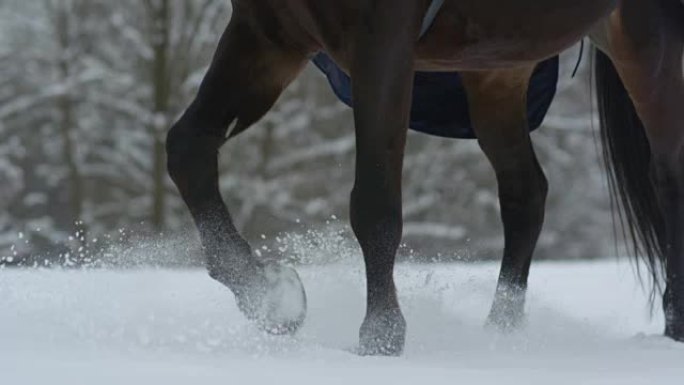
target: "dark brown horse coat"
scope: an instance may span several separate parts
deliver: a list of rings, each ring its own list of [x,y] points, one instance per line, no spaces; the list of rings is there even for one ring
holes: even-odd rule
[[[481,147],[493,165],[498,181],[505,240],[502,270],[489,321],[505,330],[523,321],[524,300],[531,259],[542,225],[548,184],[530,143],[526,111],[526,90],[534,66],[590,34],[606,56],[598,55],[597,70],[605,153],[612,170],[614,191],[623,204],[627,230],[654,273],[663,265],[667,287],[664,299],[667,336],[684,341],[684,155],[682,53],[684,42],[684,14],[680,0],[446,0],[429,31],[419,39],[422,22],[431,0],[233,0],[234,14],[195,101],[170,132],[167,143],[170,172],[199,228],[211,276],[232,289],[244,314],[271,332],[293,332],[301,325],[306,308],[301,285],[293,271],[256,259],[246,241],[238,234],[218,189],[217,153],[224,142],[259,121],[314,54],[324,50],[352,77],[357,142],[356,179],[351,198],[351,222],[364,253],[368,285],[368,312],[360,333],[360,347],[363,354],[398,354],[402,351],[407,326],[400,310],[393,279],[394,257],[402,235],[401,175],[414,71],[461,71],[475,131]],[[285,312],[283,303],[296,303]],[[287,302],[290,294],[300,300]]]

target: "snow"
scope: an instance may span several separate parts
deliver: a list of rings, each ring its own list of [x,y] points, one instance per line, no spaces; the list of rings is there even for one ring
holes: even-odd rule
[[[646,299],[630,267],[610,260],[601,262],[535,264],[531,278],[527,326],[521,331],[505,336],[482,327],[494,289],[497,266],[493,264],[399,265],[396,277],[409,327],[405,356],[398,358],[366,358],[352,354],[364,309],[362,271],[359,262],[299,268],[309,295],[309,316],[303,330],[294,338],[265,336],[241,317],[230,294],[200,271],[143,270],[127,271],[0,271],[0,383],[5,384],[280,384],[443,384],[639,384],[681,384],[684,373],[684,345],[659,337],[663,322],[660,310],[650,318]]]

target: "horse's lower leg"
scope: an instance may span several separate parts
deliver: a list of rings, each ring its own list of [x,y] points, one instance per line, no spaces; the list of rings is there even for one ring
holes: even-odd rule
[[[376,157],[360,154],[358,158],[359,167],[370,168],[374,165],[382,164],[382,169],[374,170],[370,172],[359,172],[351,198],[351,218],[352,226],[362,248],[365,261],[367,285],[367,310],[365,319],[360,331],[360,353],[366,355],[396,355],[402,352],[404,344],[406,324],[400,309],[393,277],[393,272],[395,255],[401,239],[402,227],[401,192],[398,186],[400,177],[394,169],[401,168],[400,150],[396,149],[397,153],[389,157]]]
[[[665,256],[666,280],[666,290],[663,303],[666,316],[666,335],[684,342],[684,236],[684,147],[684,111],[681,104],[684,99],[684,81],[682,71],[682,54],[684,50],[684,29],[669,9],[665,9],[662,2],[633,2],[623,4],[621,10],[615,13],[608,23],[609,44],[606,48],[633,102],[640,119],[644,125],[651,149],[651,177],[662,215],[664,228],[659,235],[660,245]]]
[[[299,71],[305,62],[305,55],[278,49],[259,35],[252,32],[251,28],[235,16],[221,40],[218,50],[196,98],[182,117],[169,132],[167,143],[169,172],[189,209],[199,230],[210,275],[233,291],[242,311],[269,331],[278,333],[294,331],[302,321],[303,314],[278,319],[268,306],[278,309],[278,298],[269,298],[269,286],[284,284],[277,279],[286,279],[297,291],[300,285],[295,273],[275,266],[266,266],[253,257],[251,248],[244,238],[240,236],[221,197],[218,181],[218,151],[228,137],[246,129],[264,115],[271,107],[283,89]],[[234,124],[233,131],[228,133],[229,127]],[[268,277],[280,276],[275,280]]]
[[[523,320],[526,287],[532,256],[542,227],[547,189],[547,181],[534,153],[527,123],[526,95],[531,68],[463,74],[471,106],[471,114],[480,145],[493,166],[497,177],[505,240],[504,255],[494,303],[488,321],[506,330],[517,325]]]
[[[684,243],[682,239],[684,232],[684,146],[680,143],[676,148],[660,149],[654,155],[653,178],[659,197],[659,201],[665,215],[666,241],[666,288],[663,299],[663,304],[666,320],[666,327],[665,334],[673,339],[684,342]],[[684,99],[684,92],[679,96]]]
[[[412,90],[414,45],[417,38],[420,18],[416,2],[408,1],[381,0],[369,3],[382,3],[368,6],[362,19],[366,24],[360,25],[352,68],[357,146],[356,180],[351,199],[351,216],[352,226],[362,248],[365,260],[367,280],[367,313],[360,332],[360,346],[362,354],[379,355],[397,355],[403,351],[405,336],[405,321],[400,310],[393,278],[394,258],[402,236],[402,208],[401,177]],[[388,17],[382,12],[392,7],[394,17]]]
[[[666,321],[666,327],[665,334],[674,339],[684,342],[684,236],[684,168],[684,132],[673,132],[667,133],[656,131],[649,131],[652,155],[651,175],[664,221],[664,234],[662,246],[665,255],[666,281],[666,288],[663,299],[663,305]],[[663,119],[658,126],[653,118],[644,119],[647,129],[669,127],[683,129],[684,115],[678,109],[661,107],[675,101],[684,100],[684,86],[680,81],[676,93],[667,83],[661,83],[661,90],[670,96],[678,95],[672,98],[654,100],[654,104],[641,104],[640,109],[644,115],[649,115],[644,111],[653,109],[659,111],[657,119]],[[655,102],[659,104],[656,108]]]
[[[659,81],[654,81],[653,85],[660,95],[654,97],[649,103],[641,103],[637,106],[648,133],[652,155],[651,164],[651,175],[664,221],[664,230],[662,246],[665,255],[666,285],[663,302],[666,319],[666,335],[684,343],[684,236],[684,165],[684,114],[677,104],[684,99],[684,84],[680,79],[667,76]]]

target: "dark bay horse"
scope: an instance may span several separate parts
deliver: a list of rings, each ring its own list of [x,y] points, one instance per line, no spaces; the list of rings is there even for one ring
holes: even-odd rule
[[[494,168],[498,183],[505,237],[502,268],[489,322],[504,329],[516,327],[523,318],[525,294],[531,260],[544,218],[547,181],[533,150],[526,119],[526,89],[536,63],[551,57],[588,35],[600,49],[595,61],[602,135],[613,195],[621,204],[626,232],[632,238],[635,250],[656,278],[664,271],[665,289],[666,336],[684,342],[684,130],[684,83],[682,75],[682,52],[684,44],[684,8],[679,0],[446,0],[426,34],[420,28],[433,0],[233,0],[234,13],[195,100],[169,134],[167,144],[169,170],[200,231],[210,275],[232,290],[243,313],[271,333],[292,333],[303,323],[307,300],[295,270],[255,259],[249,244],[239,235],[219,192],[217,158],[220,146],[257,122],[316,53],[325,52],[352,77],[357,144],[356,179],[351,196],[351,224],[364,253],[367,278],[367,313],[359,334],[362,354],[401,354],[407,326],[400,310],[393,278],[394,259],[402,234],[401,178],[414,71],[460,71],[467,95],[477,140]]]

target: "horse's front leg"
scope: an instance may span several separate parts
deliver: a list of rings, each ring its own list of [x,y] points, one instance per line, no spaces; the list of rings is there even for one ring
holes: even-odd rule
[[[357,144],[356,179],[351,198],[351,223],[364,253],[367,281],[367,313],[360,331],[360,344],[361,354],[374,355],[398,355],[403,351],[406,325],[398,303],[393,277],[395,255],[402,236],[402,205],[401,182],[404,151],[409,118],[414,68],[414,48],[418,33],[420,15],[415,1],[378,0],[370,2],[363,14],[359,27],[352,66],[353,90]]]
[[[254,29],[254,25],[243,20],[236,14],[224,34],[211,66],[193,103],[169,132],[167,146],[169,172],[189,209],[199,230],[210,276],[231,289],[241,310],[261,327],[272,333],[293,333],[303,322],[306,306],[302,285],[294,270],[257,260],[246,240],[238,233],[219,191],[218,155],[220,147],[230,138],[245,130],[262,117],[271,107],[281,92],[299,72],[306,62],[306,54],[279,47]]]
[[[543,223],[547,190],[547,181],[534,153],[529,134],[526,98],[529,79],[533,70],[533,66],[503,70],[472,73],[464,73],[463,77],[470,103],[471,114],[479,144],[492,164],[498,181],[501,212],[504,228],[505,245],[502,265],[494,302],[488,322],[505,330],[518,326],[523,320],[526,288],[532,257]]]

